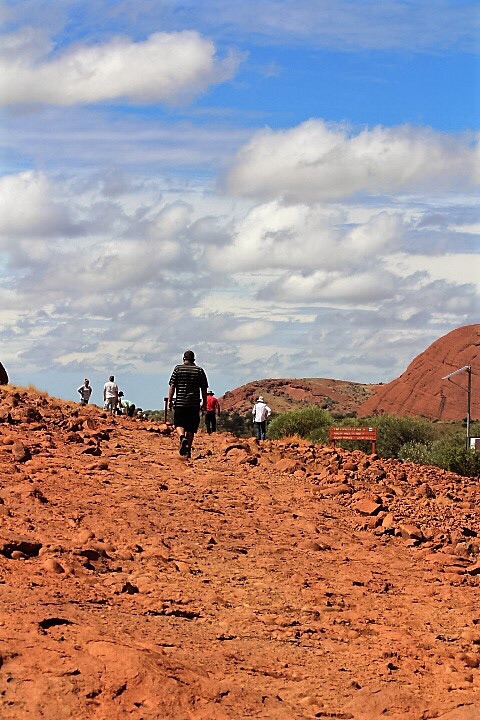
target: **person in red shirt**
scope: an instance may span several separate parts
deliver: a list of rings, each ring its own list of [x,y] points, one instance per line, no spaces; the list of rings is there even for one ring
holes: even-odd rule
[[[216,416],[220,414],[220,405],[218,400],[214,394],[212,390],[208,390],[207,394],[207,398],[205,418],[205,422],[207,433],[210,434],[216,431]]]

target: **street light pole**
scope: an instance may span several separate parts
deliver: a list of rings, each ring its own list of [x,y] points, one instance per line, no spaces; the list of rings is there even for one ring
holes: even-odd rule
[[[467,373],[468,373],[467,396],[467,450],[469,450],[470,444],[470,433],[471,411],[471,366],[467,366],[468,368]]]
[[[467,406],[466,429],[467,434],[466,441],[466,447],[468,451],[470,444],[470,434],[471,412],[471,380],[472,370],[471,365],[467,365],[453,372],[442,378],[442,380],[447,380],[451,381],[451,378],[455,375],[461,372],[466,371],[468,375],[467,390]],[[456,383],[452,383],[463,389],[464,388]]]

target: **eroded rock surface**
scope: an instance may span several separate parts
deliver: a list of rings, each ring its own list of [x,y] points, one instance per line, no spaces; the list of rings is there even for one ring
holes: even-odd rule
[[[109,417],[94,405],[82,408],[18,388],[0,390],[2,414],[12,419],[0,425],[0,718],[7,720],[39,719],[228,720],[250,717],[281,719],[424,720],[437,717],[464,720],[480,717],[480,553],[479,482],[440,470],[301,442],[265,442],[199,433],[191,462],[177,457],[177,443],[167,426]],[[19,457],[14,449],[23,446],[31,457]],[[32,421],[28,408],[38,411],[41,419]],[[84,453],[86,447],[98,448],[100,455]]]

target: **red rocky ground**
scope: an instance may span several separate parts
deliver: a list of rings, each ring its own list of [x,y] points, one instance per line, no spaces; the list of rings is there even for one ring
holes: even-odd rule
[[[474,720],[480,717],[480,528],[478,479],[463,479],[443,471],[300,442],[239,441],[230,436],[199,434],[192,461],[180,460],[169,426],[109,418],[95,406],[83,409],[22,388],[0,387],[0,716],[2,720],[39,719],[226,720],[252,717],[285,720],[328,718],[360,720]]]

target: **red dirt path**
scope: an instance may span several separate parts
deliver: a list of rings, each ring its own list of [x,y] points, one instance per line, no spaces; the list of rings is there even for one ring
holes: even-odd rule
[[[363,720],[474,720],[480,716],[480,611],[478,607],[480,529],[478,480],[463,479],[444,471],[301,443],[237,441],[232,436],[199,434],[192,462],[178,459],[176,441],[166,426],[123,419],[112,420],[94,406],[84,409],[19,388],[0,388],[0,717],[4,720],[40,719],[225,720],[253,717],[286,720],[324,718]]]

